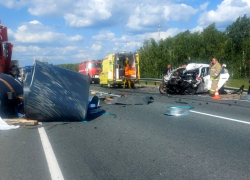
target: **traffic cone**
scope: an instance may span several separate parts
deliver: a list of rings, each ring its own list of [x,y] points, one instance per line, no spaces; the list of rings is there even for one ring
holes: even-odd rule
[[[220,95],[219,97],[218,86],[216,86],[216,90],[215,95],[213,98],[214,99],[221,99]]]

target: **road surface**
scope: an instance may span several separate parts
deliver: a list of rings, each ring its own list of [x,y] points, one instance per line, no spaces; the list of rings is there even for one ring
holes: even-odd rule
[[[0,131],[0,180],[12,180],[16,179],[31,180],[63,179],[70,180],[140,180],[193,179],[201,180],[206,179],[218,179],[233,180],[237,179],[246,180],[250,179],[250,101],[232,100],[227,101],[215,100],[206,95],[182,96],[178,95],[172,96],[160,95],[156,87],[144,87],[133,90],[126,90],[115,88],[103,88],[96,85],[91,85],[91,90],[116,95],[125,94],[132,97],[145,96],[150,96],[154,97],[154,102],[147,105],[108,105],[101,101],[101,107],[107,113],[94,117],[88,117],[89,121],[68,123],[57,122],[45,123],[36,127],[22,127],[16,130]],[[195,107],[189,115],[176,117],[164,115],[168,106],[185,105]]]

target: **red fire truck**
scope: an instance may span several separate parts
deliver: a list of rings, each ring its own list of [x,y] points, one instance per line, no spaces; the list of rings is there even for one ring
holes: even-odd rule
[[[1,25],[1,19],[0,21],[0,73],[4,73],[8,74],[10,70],[11,60],[12,52],[13,48],[13,44],[8,42],[7,29],[7,27]]]
[[[99,83],[99,75],[101,71],[101,67],[102,63],[101,61],[93,60],[87,60],[85,61],[80,64],[79,65],[79,73],[85,74],[89,76],[90,80],[90,83]]]

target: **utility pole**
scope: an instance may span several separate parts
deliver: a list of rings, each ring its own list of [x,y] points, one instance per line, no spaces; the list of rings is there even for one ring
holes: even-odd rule
[[[159,24],[158,27],[158,44],[160,40],[160,30],[161,26]]]

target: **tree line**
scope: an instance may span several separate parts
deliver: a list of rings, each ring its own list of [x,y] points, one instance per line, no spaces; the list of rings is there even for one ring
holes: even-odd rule
[[[79,71],[78,68],[80,63],[76,63],[74,64],[62,64],[56,65],[56,66],[66,69],[78,72]]]
[[[169,63],[173,69],[185,64],[190,56],[192,62],[199,63],[210,63],[213,57],[217,58],[221,64],[225,63],[232,78],[242,78],[249,77],[250,70],[249,66],[250,54],[250,19],[245,15],[240,17],[223,31],[216,29],[215,22],[207,27],[201,32],[196,32],[192,33],[188,30],[180,33],[173,37],[168,37],[157,42],[155,39],[145,40],[142,47],[138,50],[140,57],[140,67],[141,77],[148,78],[161,78],[164,71]]]

